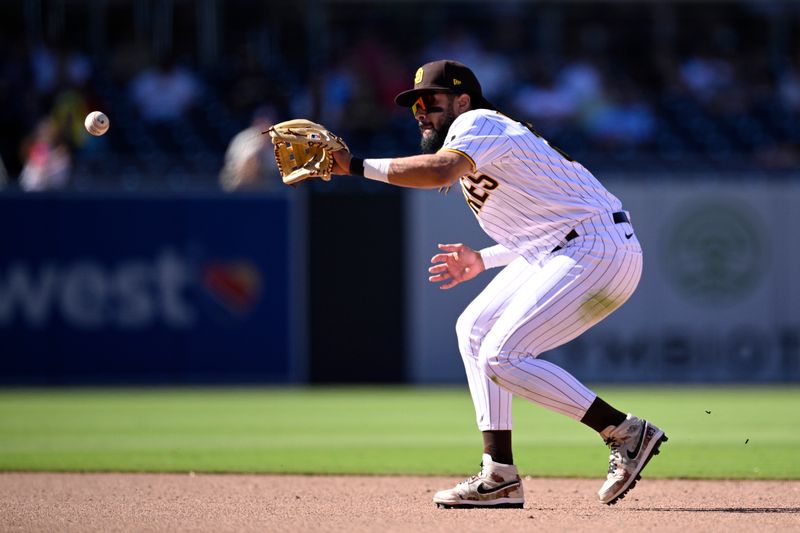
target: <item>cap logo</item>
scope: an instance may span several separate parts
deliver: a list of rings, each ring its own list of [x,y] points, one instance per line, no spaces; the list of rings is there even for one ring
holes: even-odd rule
[[[414,84],[417,85],[421,83],[423,79],[424,72],[423,68],[420,67],[416,72],[414,80]]]
[[[456,86],[461,85],[461,80],[453,78],[453,85]]]

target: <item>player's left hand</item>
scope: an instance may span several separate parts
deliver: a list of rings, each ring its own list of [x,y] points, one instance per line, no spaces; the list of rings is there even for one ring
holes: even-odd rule
[[[333,154],[350,151],[343,139],[329,131],[324,126],[312,122],[306,119],[294,119],[274,124],[262,133],[269,134],[273,144],[275,160],[283,182],[288,185],[295,185],[308,179],[319,178],[325,181],[330,181],[333,173],[340,170]]]
[[[334,163],[332,173],[338,175],[349,175],[349,168],[352,157],[351,152],[344,150],[332,152]]]
[[[439,244],[438,248],[448,253],[440,253],[433,256],[431,260],[432,266],[427,270],[433,275],[429,277],[429,281],[433,283],[443,282],[439,288],[444,290],[452,288],[462,282],[472,279],[485,270],[484,264],[480,253],[463,244]]]

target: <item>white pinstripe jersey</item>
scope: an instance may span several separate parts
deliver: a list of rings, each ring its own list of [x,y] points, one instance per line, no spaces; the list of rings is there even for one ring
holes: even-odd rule
[[[537,261],[563,242],[564,237],[582,220],[603,212],[609,213],[621,210],[621,202],[603,187],[597,179],[579,163],[567,160],[544,140],[523,125],[495,111],[480,109],[468,111],[457,117],[449,129],[442,149],[458,152],[468,157],[473,164],[473,172],[460,178],[464,195],[484,231],[498,243],[532,262]]]

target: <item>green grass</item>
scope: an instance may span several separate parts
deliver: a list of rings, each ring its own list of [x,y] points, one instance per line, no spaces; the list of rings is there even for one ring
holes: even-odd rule
[[[463,475],[477,470],[482,449],[467,388],[384,388],[104,389],[0,389],[0,470],[55,471],[154,471],[411,474]],[[738,388],[598,387],[597,392],[612,404],[654,420],[671,438],[648,468],[649,477],[800,479],[800,391],[798,387]],[[607,465],[607,450],[595,433],[575,421],[515,399],[515,459],[523,474],[538,476],[602,476]]]

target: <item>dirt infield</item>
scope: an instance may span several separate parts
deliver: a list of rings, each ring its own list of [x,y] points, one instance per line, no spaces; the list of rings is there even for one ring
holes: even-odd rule
[[[158,474],[91,474],[1,473],[0,478],[0,531],[216,531],[407,531],[412,532],[541,530],[572,531],[615,531],[626,525],[641,530],[678,531],[800,531],[800,482],[644,480],[615,507],[602,506],[593,499],[599,480],[525,478],[526,505],[523,510],[439,510],[430,501],[435,489],[447,487],[455,480],[449,478]]]

